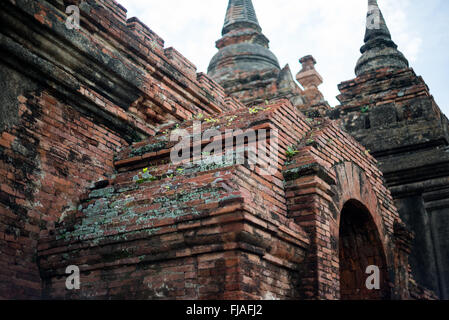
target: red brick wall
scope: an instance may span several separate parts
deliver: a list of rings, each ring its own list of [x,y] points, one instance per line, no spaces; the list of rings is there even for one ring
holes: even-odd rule
[[[238,165],[211,168],[195,165],[175,166],[170,163],[164,164],[157,160],[170,149],[172,144],[167,143],[155,150],[155,146],[168,139],[168,135],[160,132],[157,136],[124,149],[119,155],[116,163],[119,173],[108,185],[93,191],[82,202],[81,210],[73,213],[56,231],[56,237],[48,236],[39,247],[40,264],[45,280],[45,295],[54,298],[84,298],[88,297],[176,299],[229,299],[276,298],[280,299],[297,298],[299,281],[298,265],[304,258],[308,240],[307,235],[287,217],[282,175],[262,176],[259,170],[254,170]],[[230,128],[245,128],[290,123],[280,129],[281,149],[301,135],[301,123],[304,121],[291,105],[284,101],[272,106],[266,106],[269,110],[252,115],[245,109],[215,117],[216,123],[205,125],[203,131],[212,126],[224,131]],[[71,292],[65,289],[65,267],[72,264],[81,266],[81,291]],[[139,184],[132,178],[146,167],[158,179]],[[138,154],[143,146],[153,150],[146,154]],[[180,126],[189,128],[193,122],[188,122]],[[237,115],[229,127],[231,115]]]
[[[52,230],[65,213],[77,207],[80,196],[91,183],[104,178],[113,172],[113,155],[116,150],[127,143],[111,130],[95,122],[93,118],[84,116],[72,107],[59,101],[47,92],[42,92],[18,97],[20,122],[2,133],[2,146],[0,162],[1,200],[0,206],[1,210],[0,238],[2,251],[0,297],[40,297],[41,284],[36,262],[36,252],[38,239]]]
[[[80,196],[90,185],[111,175],[114,171],[114,152],[130,142],[154,134],[160,124],[168,121],[190,119],[192,115],[201,112],[206,114],[240,106],[238,102],[225,97],[221,88],[203,74],[198,81],[194,75],[194,67],[185,58],[171,50],[164,52],[164,41],[138,19],[126,19],[126,10],[114,1],[104,0],[93,2],[36,0],[25,2],[5,1],[1,3],[1,19],[7,24],[0,34],[3,53],[0,57],[2,75],[1,110],[4,116],[0,123],[0,258],[0,298],[36,298],[41,296],[41,281],[37,264],[37,247],[40,238],[50,236],[55,226],[79,205]],[[65,7],[72,4],[79,5],[81,14],[81,30],[67,30]],[[185,66],[190,66],[188,71],[181,70]]]
[[[394,279],[382,279],[386,296],[408,298],[408,273],[400,270],[407,264],[405,251],[394,243],[398,240],[393,223],[400,220],[374,161],[350,136],[340,130],[336,124],[321,120],[313,124],[284,100],[256,114],[243,110],[215,117],[216,121],[202,129],[213,126],[225,130],[231,114],[238,115],[231,128],[260,127],[264,122],[272,127],[278,127],[281,147],[281,171],[283,161],[288,160],[283,176],[278,173],[267,178],[262,176],[257,168],[251,169],[240,165],[214,169],[186,166],[180,174],[175,166],[156,162],[170,147],[170,143],[141,156],[135,152],[144,146],[151,147],[167,138],[161,134],[144,142],[132,146],[121,152],[116,163],[120,172],[116,179],[83,200],[82,210],[58,228],[56,238],[48,237],[40,247],[41,266],[46,284],[45,294],[50,297],[95,297],[100,292],[99,297],[146,297],[166,299],[207,298],[279,298],[340,299],[340,271],[339,254],[340,213],[348,200],[358,200],[371,215],[372,222],[367,228],[378,241],[376,246],[361,250],[360,259],[379,264],[383,274],[394,274]],[[81,265],[82,277],[87,283],[80,291],[72,293],[64,289],[64,268],[70,264]],[[137,185],[132,178],[147,166],[151,168],[152,175],[160,178]],[[285,156],[285,149],[297,141],[302,141],[298,147],[299,153],[292,159]],[[197,272],[195,280],[185,281],[184,266],[195,264],[188,272]],[[207,261],[206,266],[197,269],[194,261]],[[366,255],[367,250],[376,249],[381,258],[376,258],[376,254]],[[374,298],[373,293],[367,293],[360,298]],[[166,265],[174,267],[168,271],[159,267]],[[111,209],[119,203],[118,213]],[[226,190],[220,183],[226,184],[232,190]],[[312,241],[308,247],[308,234]],[[192,124],[188,122],[182,125],[188,127]],[[357,286],[365,285],[358,280]],[[99,227],[93,225],[101,220]],[[396,291],[390,292],[391,285]]]

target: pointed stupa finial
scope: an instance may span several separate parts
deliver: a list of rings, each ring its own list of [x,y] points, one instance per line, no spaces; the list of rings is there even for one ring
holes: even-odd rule
[[[368,11],[366,25],[366,31],[364,41],[365,43],[361,49],[362,56],[357,63],[355,71],[357,76],[383,68],[388,68],[396,70],[401,69],[408,68],[409,65],[407,60],[403,54],[397,49],[397,45],[392,40],[391,35],[379,6],[377,0],[368,0]]]
[[[378,37],[382,37],[391,40],[391,35],[381,11],[379,8],[377,0],[368,0],[368,11],[366,25],[366,31],[364,41],[365,43],[372,39]]]
[[[259,32],[261,31],[254,7],[251,0],[230,0],[228,6],[227,10],[224,24],[222,32],[223,35],[236,28],[243,26],[243,25],[257,29]]]

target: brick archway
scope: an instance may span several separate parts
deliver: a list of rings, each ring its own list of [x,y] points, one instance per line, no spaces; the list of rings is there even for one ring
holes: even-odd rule
[[[367,294],[352,298],[385,299],[393,296],[392,283],[400,287],[395,271],[395,247],[391,223],[394,218],[388,208],[391,201],[387,192],[382,190],[381,177],[375,178],[372,171],[363,170],[359,165],[350,161],[345,161],[328,168],[317,165],[307,167],[311,176],[292,175],[296,178],[290,182],[287,190],[291,196],[288,200],[290,204],[289,215],[309,233],[311,240],[311,244],[307,258],[307,270],[302,275],[305,298],[330,299],[350,298],[351,291],[342,295],[340,284],[341,268],[340,261],[347,256],[353,258],[351,262],[349,257],[347,262],[358,264],[361,271],[356,272],[358,279],[357,285],[364,284],[369,275],[365,275],[366,267],[370,265],[361,265],[369,262],[378,263],[382,273],[381,282],[382,293],[371,296]],[[362,241],[361,249],[357,248],[355,254],[345,250],[340,258],[340,253],[341,233],[340,226],[348,234],[349,240],[366,235],[370,240]],[[359,234],[348,232],[355,227],[362,229],[363,233]],[[366,250],[369,254],[359,254],[360,250]],[[359,221],[351,216],[361,218]],[[347,268],[344,261],[343,269]],[[315,184],[313,179],[320,182]]]
[[[383,270],[388,276],[383,298],[401,299],[408,298],[409,277],[407,271],[410,237],[403,227],[392,198],[374,158],[370,156],[350,137],[339,129],[336,123],[329,123],[325,127],[315,131],[305,138],[305,147],[289,163],[284,172],[287,199],[288,215],[308,233],[311,240],[305,263],[301,270],[301,283],[303,288],[300,294],[306,299],[341,299],[340,278],[340,254],[339,250],[340,234],[340,226],[346,223],[350,230],[351,224],[346,221],[344,208],[347,203],[358,203],[362,205],[365,218],[360,224],[370,226],[365,228],[371,230],[371,237],[377,239],[374,248],[378,253]],[[340,143],[335,143],[335,137],[345,140]],[[371,246],[368,250],[374,250]]]
[[[388,280],[386,258],[377,228],[367,208],[361,203],[355,200],[351,200],[346,202],[340,214],[339,241],[339,256],[340,296],[342,300],[373,300],[390,299],[390,294],[388,284]],[[379,280],[380,288],[372,290],[368,289],[365,282],[369,274],[365,274],[368,266],[375,266],[380,269]]]
[[[353,162],[344,162],[335,166],[334,171],[336,175],[336,183],[333,187],[334,201],[338,214],[335,220],[335,224],[331,223],[331,232],[338,241],[337,249],[335,253],[338,257],[339,269],[340,299],[390,299],[388,272],[390,263],[386,251],[389,240],[384,227],[384,223],[380,206],[372,184],[363,170]],[[365,283],[367,277],[366,268],[371,265],[378,266],[380,270],[380,290],[367,290]]]

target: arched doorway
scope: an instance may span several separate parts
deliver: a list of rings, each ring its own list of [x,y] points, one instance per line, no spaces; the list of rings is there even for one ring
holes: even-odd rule
[[[377,300],[390,298],[390,289],[388,285],[386,258],[376,225],[368,209],[359,202],[354,200],[346,202],[341,212],[339,232],[339,255],[340,277],[340,291],[342,300]],[[380,290],[369,290],[366,285],[366,280],[372,274],[366,274],[367,266],[375,266],[379,267],[380,273]]]

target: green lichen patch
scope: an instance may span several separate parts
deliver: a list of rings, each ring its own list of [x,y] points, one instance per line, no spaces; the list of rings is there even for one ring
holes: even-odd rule
[[[155,152],[162,150],[167,148],[168,142],[166,141],[161,141],[155,143],[146,145],[131,151],[130,153],[130,157],[139,156],[141,156],[148,153]]]
[[[113,187],[109,187],[107,188],[94,190],[89,194],[89,198],[93,199],[98,198],[111,198],[115,191],[115,188]]]

